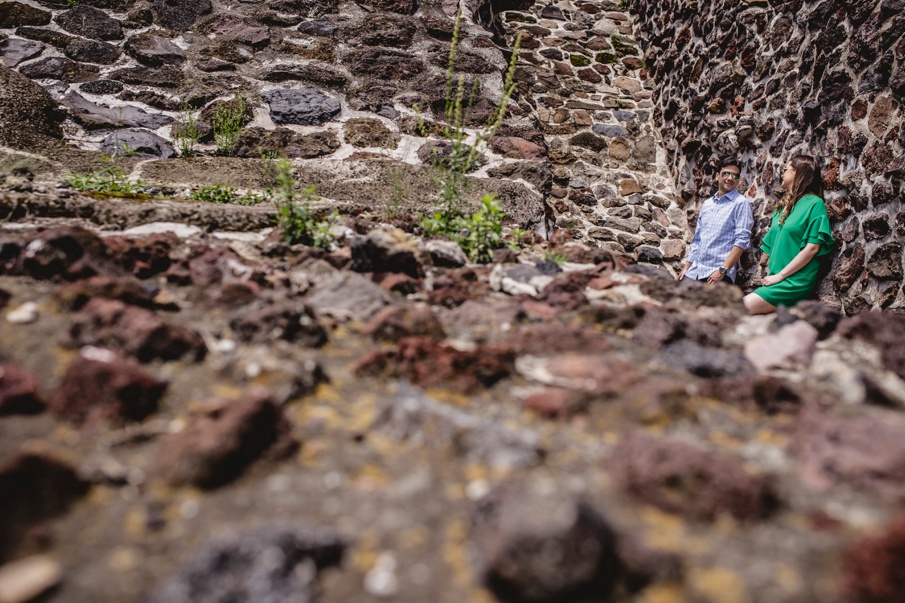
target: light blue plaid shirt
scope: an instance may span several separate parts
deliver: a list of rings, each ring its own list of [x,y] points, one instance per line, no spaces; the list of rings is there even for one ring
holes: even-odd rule
[[[733,247],[737,246],[744,250],[749,249],[751,232],[753,225],[753,216],[751,204],[737,189],[733,190],[720,197],[718,192],[704,202],[700,211],[695,231],[686,260],[691,266],[684,276],[698,280],[707,278],[723,264]],[[737,263],[726,273],[735,283]]]

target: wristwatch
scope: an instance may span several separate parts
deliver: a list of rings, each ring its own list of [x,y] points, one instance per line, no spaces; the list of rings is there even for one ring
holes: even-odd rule
[[[720,273],[720,274],[724,275],[726,274],[728,270],[724,267],[720,266],[718,269]]]

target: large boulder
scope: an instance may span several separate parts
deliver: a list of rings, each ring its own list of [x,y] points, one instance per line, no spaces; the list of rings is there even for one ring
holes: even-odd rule
[[[60,126],[63,116],[56,102],[42,87],[16,72],[0,65],[0,122],[3,126],[0,130],[0,144],[14,148],[26,150],[42,146],[50,139],[62,139]]]

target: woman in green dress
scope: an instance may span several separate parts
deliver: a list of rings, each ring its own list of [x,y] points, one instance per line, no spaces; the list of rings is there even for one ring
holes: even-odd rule
[[[799,154],[790,160],[783,175],[782,187],[787,193],[773,214],[771,226],[760,247],[767,258],[768,274],[762,281],[762,285],[743,299],[749,314],[766,314],[775,312],[778,305],[791,306],[812,295],[817,285],[820,262],[819,257],[831,253],[834,242],[826,209],[822,196],[822,179],[819,167],[813,157]]]

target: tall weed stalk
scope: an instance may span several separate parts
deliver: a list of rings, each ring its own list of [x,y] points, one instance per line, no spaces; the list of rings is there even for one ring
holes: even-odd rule
[[[470,134],[467,128],[471,110],[477,95],[477,80],[467,96],[464,75],[455,76],[455,63],[460,37],[462,11],[461,6],[457,11],[449,53],[446,83],[445,108],[445,126],[441,132],[447,143],[448,152],[435,153],[432,177],[438,188],[436,203],[439,207],[433,214],[420,219],[420,225],[428,236],[446,236],[473,250],[469,255],[472,259],[489,260],[486,244],[475,244],[473,233],[461,231],[470,227],[485,234],[497,231],[497,223],[501,224],[504,215],[494,199],[485,195],[480,210],[468,216],[464,211],[464,196],[468,185],[467,174],[478,165],[480,153],[496,135],[506,114],[508,104],[515,90],[514,77],[522,33],[518,34],[504,78],[503,89],[492,116],[485,126]],[[487,244],[499,246],[499,237],[489,236]],[[418,113],[422,134],[426,133],[426,123]],[[484,230],[483,225],[488,220],[494,223]],[[472,135],[472,144],[467,144]]]

